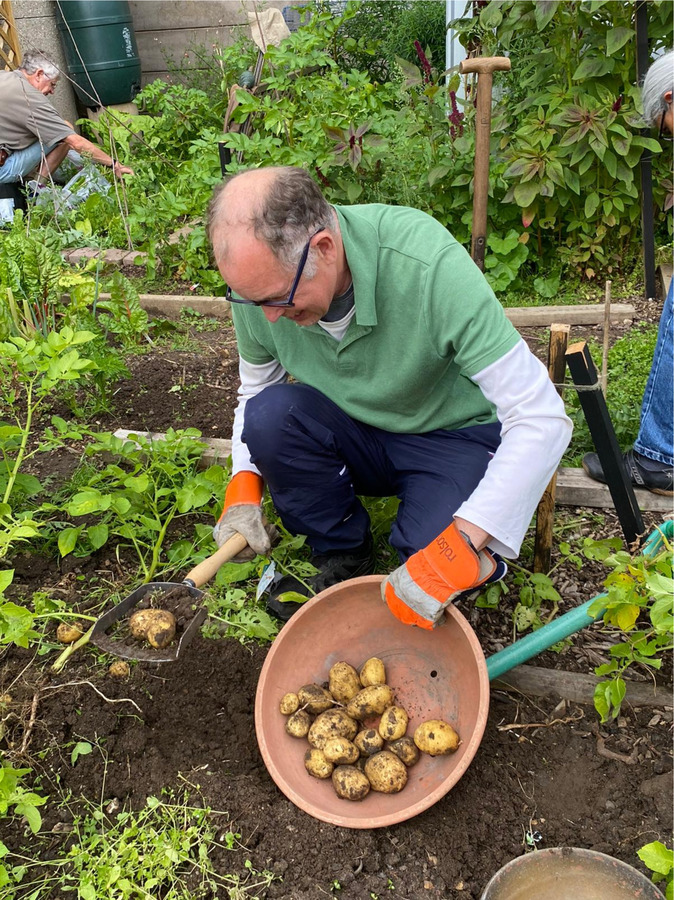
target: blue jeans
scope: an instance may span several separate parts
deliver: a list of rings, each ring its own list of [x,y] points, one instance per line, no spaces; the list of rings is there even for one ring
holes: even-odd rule
[[[453,514],[479,483],[500,441],[500,423],[480,425],[453,431],[438,430],[423,434],[392,433],[354,420],[316,389],[299,383],[269,386],[246,403],[242,437],[254,462],[264,477],[284,526],[292,533],[307,535],[309,546],[318,554],[331,550],[348,550],[362,545],[370,530],[369,516],[357,496],[381,497],[396,496],[401,500],[389,540],[402,561],[427,544],[451,523]]]
[[[43,157],[43,148],[38,140],[24,149],[12,152],[2,167],[0,167],[0,183],[8,183],[20,181],[33,171],[40,163]],[[57,145],[54,144],[44,149],[44,157]]]
[[[674,386],[673,379],[674,357],[674,321],[673,280],[670,284],[660,320],[658,335],[651,369],[647,383],[642,404],[640,427],[634,450],[648,458],[674,467]]]
[[[12,152],[0,170],[0,184],[17,182],[26,178],[56,146],[58,142],[43,149],[38,140],[25,149]],[[81,156],[77,151],[69,150],[67,157],[76,167],[81,168],[83,161]]]

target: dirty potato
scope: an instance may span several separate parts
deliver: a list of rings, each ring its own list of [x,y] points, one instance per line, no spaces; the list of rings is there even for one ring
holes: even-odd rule
[[[298,738],[304,738],[308,735],[312,722],[311,716],[304,710],[298,710],[290,715],[285,724],[285,730],[290,736]]]
[[[375,716],[381,715],[385,709],[393,704],[394,697],[392,689],[387,684],[375,684],[362,689],[347,705],[347,714],[353,718],[359,721]]]
[[[362,686],[367,687],[373,685],[384,684],[386,680],[385,666],[381,659],[374,657],[367,660],[360,669],[359,677]]]
[[[456,751],[460,742],[459,737],[451,725],[442,720],[436,719],[427,721],[418,726],[414,733],[414,742],[420,751],[432,756],[445,755]]]
[[[336,702],[343,703],[347,703],[360,691],[361,687],[358,674],[354,668],[347,662],[341,661],[334,664],[329,671],[329,690]]]
[[[332,781],[335,791],[340,798],[352,801],[361,801],[366,797],[370,790],[370,784],[366,775],[353,765],[338,765],[332,773]]]
[[[336,737],[327,740],[323,749],[324,754],[327,759],[334,764],[339,766],[352,765],[359,759],[359,751],[354,743],[342,737]]]
[[[398,756],[401,760],[408,768],[414,765],[419,760],[419,751],[411,737],[405,736],[387,744],[387,749],[391,752]]]
[[[327,710],[332,707],[334,702],[330,693],[325,688],[315,683],[303,685],[298,691],[299,705],[311,715],[317,715]]]
[[[67,644],[75,642],[84,634],[85,628],[80,622],[73,622],[71,623],[62,623],[58,626],[56,634],[57,640],[62,643]]]
[[[129,628],[133,637],[138,640],[142,640],[146,639],[148,629],[151,621],[152,621],[157,610],[151,609],[141,609],[133,613],[129,619]]]
[[[108,672],[111,677],[117,679],[125,679],[129,677],[130,673],[130,668],[127,662],[121,660],[117,660],[110,665]]]
[[[164,649],[173,641],[176,631],[176,620],[172,613],[166,610],[153,610],[154,615],[149,624],[147,629],[146,638],[147,642],[155,649]]]
[[[298,695],[292,692],[288,692],[281,699],[279,707],[281,714],[287,716],[291,715],[298,710],[300,704]]]
[[[315,748],[309,748],[306,752],[304,758],[305,767],[309,774],[318,779],[326,779],[331,776],[334,767],[332,763],[327,760],[322,750]]]
[[[308,741],[311,746],[322,750],[329,739],[337,737],[342,737],[352,741],[355,736],[358,728],[358,724],[341,709],[334,708],[321,713],[312,724],[308,734]]]
[[[361,755],[369,757],[384,749],[384,741],[376,729],[365,729],[359,732],[354,739],[354,743]]]
[[[394,741],[404,736],[406,732],[408,724],[408,716],[406,712],[402,707],[393,705],[384,710],[378,728],[380,736],[386,741]]]
[[[392,752],[385,750],[369,758],[365,764],[365,773],[374,791],[391,794],[399,792],[406,786],[408,776],[406,767],[403,762]]]

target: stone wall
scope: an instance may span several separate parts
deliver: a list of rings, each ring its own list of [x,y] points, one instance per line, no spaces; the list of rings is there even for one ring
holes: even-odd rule
[[[250,34],[247,12],[270,6],[289,10],[294,0],[282,0],[260,3],[247,0],[162,0],[131,0],[130,5],[142,68],[142,81],[143,85],[157,78],[171,80],[169,72],[183,60],[196,70],[204,70],[205,76],[213,66],[208,57],[214,45],[227,46],[244,34]],[[167,58],[173,62],[167,64]]]

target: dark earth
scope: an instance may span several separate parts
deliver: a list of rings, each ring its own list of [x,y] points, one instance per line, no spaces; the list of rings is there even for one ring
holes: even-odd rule
[[[16,853],[22,848],[45,860],[66,854],[73,804],[81,797],[102,801],[104,809],[143,808],[147,796],[189,789],[192,801],[218,811],[218,831],[240,834],[236,849],[215,850],[215,870],[246,875],[246,860],[276,876],[270,886],[235,895],[225,889],[216,896],[314,900],[326,896],[362,900],[389,897],[401,900],[479,899],[492,875],[509,860],[542,847],[584,847],[610,854],[647,873],[636,850],[655,839],[672,844],[672,702],[634,707],[627,701],[617,721],[601,726],[589,696],[583,705],[552,694],[543,697],[492,689],[489,719],[477,756],[456,786],[433,807],[409,821],[379,830],[350,830],[324,824],[296,808],[273,783],[257,748],[254,721],[255,692],[267,647],[197,636],[176,663],[133,663],[127,680],[114,680],[107,671],[113,658],[84,647],[58,676],[35,651],[6,647],[0,658],[0,695],[7,694],[0,748],[15,765],[31,766],[50,802],[42,808],[44,829],[38,839],[14,820],[0,819],[0,838]],[[196,331],[188,349],[160,349],[128,360],[133,377],[116,385],[114,413],[96,417],[99,427],[163,431],[170,427],[198,427],[206,437],[229,438],[237,385],[236,350],[230,328]],[[35,590],[52,591],[76,608],[86,602],[86,580],[95,574],[113,581],[121,562],[106,548],[87,560],[46,560],[19,553],[14,561],[16,599]],[[559,654],[547,651],[531,662],[537,666],[588,674],[606,659],[612,638],[599,624],[585,629]],[[512,641],[512,604],[505,598],[497,612],[461,604],[488,656]],[[560,613],[598,594],[607,571],[597,563],[579,570],[562,564],[554,579],[565,600]],[[558,510],[558,521],[569,523],[565,537],[620,535],[614,515],[593,510]],[[84,738],[102,749],[71,763],[68,746]],[[545,341],[534,331],[525,335],[540,355],[545,352]],[[657,684],[671,690],[671,668],[668,660]],[[638,670],[631,677],[646,685],[651,675]],[[657,319],[659,311],[649,308],[641,318]],[[58,797],[71,793],[70,806],[59,805]]]

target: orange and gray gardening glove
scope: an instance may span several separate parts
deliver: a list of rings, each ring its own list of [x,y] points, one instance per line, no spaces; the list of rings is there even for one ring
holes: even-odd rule
[[[251,560],[258,554],[267,555],[278,534],[277,529],[266,521],[262,512],[263,480],[261,476],[251,471],[241,471],[232,477],[226,491],[223,512],[213,530],[214,539],[219,547],[235,534],[239,532],[247,541],[249,546],[231,560],[234,562],[243,562]]]
[[[446,608],[458,595],[487,581],[496,569],[496,562],[488,550],[476,551],[465,534],[453,523],[426,547],[418,551],[384,580],[381,587],[382,597],[389,609],[402,623],[414,625],[429,630],[433,629],[441,619]]]

